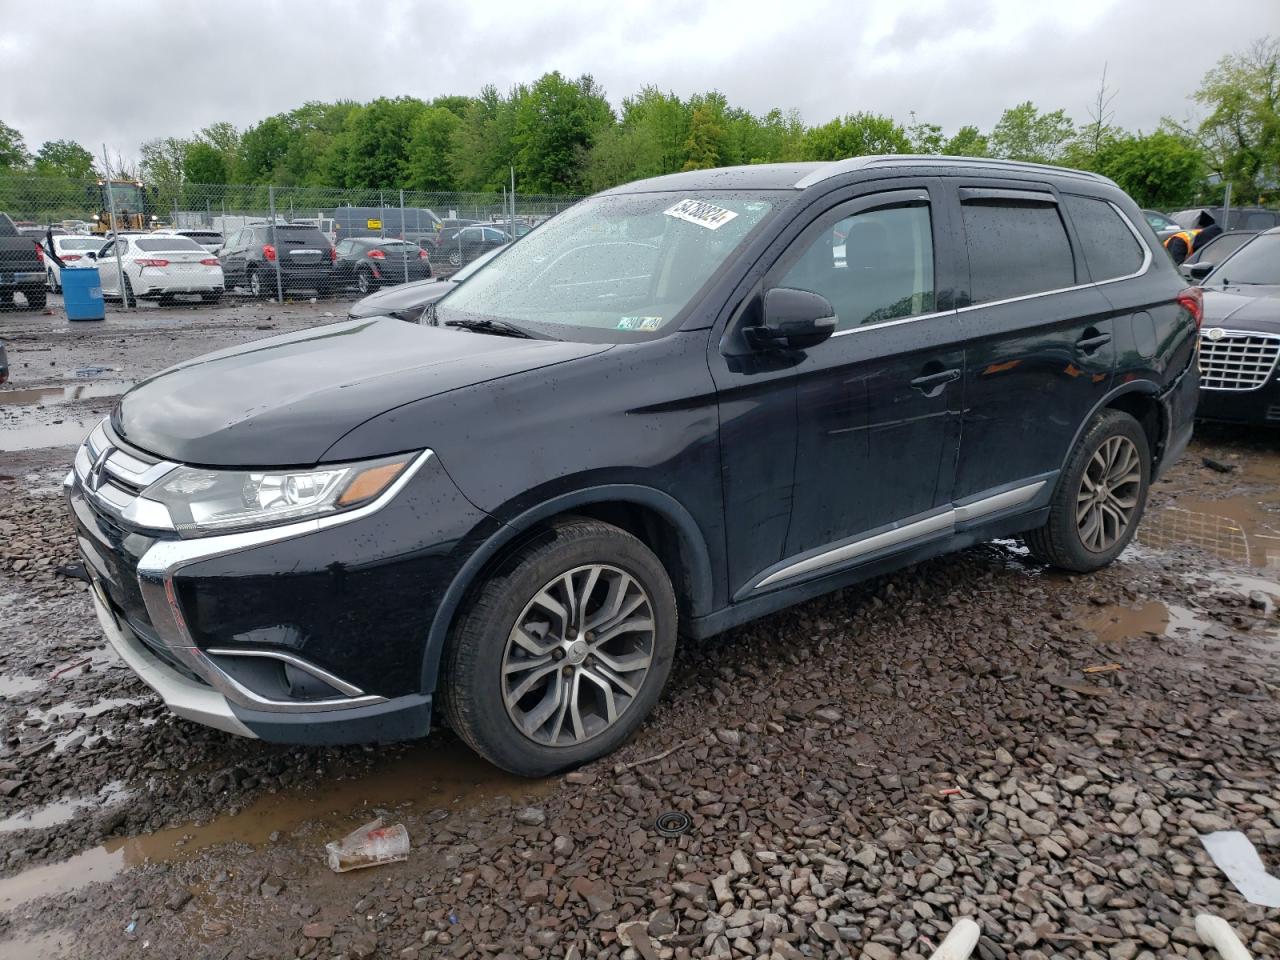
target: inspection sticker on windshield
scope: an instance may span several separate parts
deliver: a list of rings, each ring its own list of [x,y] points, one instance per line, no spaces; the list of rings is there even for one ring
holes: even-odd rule
[[[631,330],[652,331],[658,329],[662,322],[663,318],[659,316],[631,316],[620,318],[616,328],[620,330]]]
[[[708,202],[689,198],[682,200],[665,210],[664,214],[713,230],[717,229],[736,217],[737,213]]]

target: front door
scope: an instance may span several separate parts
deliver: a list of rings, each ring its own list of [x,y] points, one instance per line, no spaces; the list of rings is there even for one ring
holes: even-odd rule
[[[105,296],[119,296],[119,273],[116,260],[116,239],[107,242],[97,254],[96,265],[99,272],[100,286]]]
[[[946,209],[935,201],[937,181],[898,182],[891,189],[850,197],[818,211],[765,274],[757,298],[770,288],[787,287],[816,292],[831,302],[837,317],[837,332],[825,342],[805,351],[785,351],[776,357],[735,357],[714,375],[722,394],[722,457],[726,465],[725,490],[732,594],[740,600],[767,590],[806,582],[951,533],[951,487],[959,438],[964,356],[962,340],[948,294],[954,269]],[[751,464],[770,448],[785,454],[791,447],[790,484],[783,498],[782,463]],[[791,428],[792,438],[777,437],[753,427],[753,421],[778,433]],[[760,531],[769,530],[769,543],[761,543]],[[751,322],[749,308],[738,322]]]

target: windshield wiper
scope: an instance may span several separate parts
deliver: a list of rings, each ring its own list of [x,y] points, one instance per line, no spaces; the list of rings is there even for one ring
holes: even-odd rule
[[[443,326],[460,328],[494,335],[530,339],[558,339],[553,337],[541,337],[532,333],[525,329],[505,321],[483,318],[485,319],[461,319],[444,321]]]

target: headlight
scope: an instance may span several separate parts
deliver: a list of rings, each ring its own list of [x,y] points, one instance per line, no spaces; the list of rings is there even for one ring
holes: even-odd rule
[[[413,460],[414,454],[357,463],[333,465],[307,470],[261,471],[227,471],[181,466],[144,491],[143,498],[165,505],[177,531],[184,537],[207,536],[333,514],[363,505],[384,492]]]

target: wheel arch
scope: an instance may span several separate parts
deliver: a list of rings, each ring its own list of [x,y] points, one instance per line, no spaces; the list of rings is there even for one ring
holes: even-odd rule
[[[1096,403],[1081,421],[1064,455],[1059,475],[1065,472],[1066,465],[1080,440],[1097,414],[1104,409],[1116,409],[1131,414],[1142,426],[1148,441],[1154,475],[1163,451],[1165,436],[1165,415],[1160,398],[1161,388],[1153,381],[1135,379],[1115,387]]]
[[[422,691],[432,691],[436,688],[441,657],[456,619],[473,588],[483,581],[488,572],[530,537],[556,521],[574,517],[586,517],[615,525],[637,537],[656,554],[671,578],[681,618],[701,617],[711,612],[714,604],[712,565],[704,535],[689,511],[672,496],[649,486],[629,484],[612,484],[590,487],[557,496],[515,513],[468,557],[447,588],[432,621],[424,654]]]

